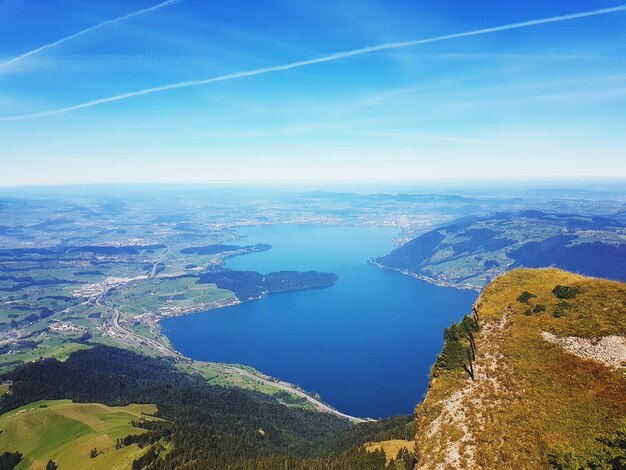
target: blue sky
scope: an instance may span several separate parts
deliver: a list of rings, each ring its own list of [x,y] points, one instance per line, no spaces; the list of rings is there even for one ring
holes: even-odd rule
[[[103,26],[13,62],[9,61],[86,29],[161,3],[157,1],[0,0],[0,185],[129,182],[187,183],[289,183],[497,179],[626,177],[626,11],[622,11],[370,53],[302,67],[137,96],[69,111],[28,117],[126,93],[189,80],[200,80],[306,60],[383,43],[423,39],[622,5],[613,1],[545,0],[537,3],[503,0],[463,1],[292,1],[182,0]]]

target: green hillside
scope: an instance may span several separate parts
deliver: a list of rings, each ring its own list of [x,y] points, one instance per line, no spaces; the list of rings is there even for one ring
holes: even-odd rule
[[[457,222],[425,233],[376,260],[378,264],[444,284],[480,288],[499,275],[515,267],[556,267],[581,274],[626,281],[626,245],[622,234],[624,226],[621,222],[601,217],[564,214],[552,214],[528,210],[517,213],[499,213],[484,217]]]
[[[146,449],[141,449],[136,445],[125,446],[116,450],[116,440],[131,434],[139,434],[146,431],[130,425],[131,420],[150,419],[157,419],[150,416],[157,412],[155,405],[141,405],[133,404],[122,407],[112,407],[95,403],[74,403],[69,400],[60,400],[48,401],[44,400],[28,404],[0,416],[0,448],[4,451],[18,451],[24,456],[17,469],[44,469],[49,459],[56,462],[61,469],[128,469],[132,461],[142,455]],[[90,455],[93,448],[97,449],[97,456],[93,458]]]

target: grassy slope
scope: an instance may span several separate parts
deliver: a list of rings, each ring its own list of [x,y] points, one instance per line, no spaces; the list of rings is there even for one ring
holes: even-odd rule
[[[542,338],[541,331],[547,331],[559,336],[575,336],[587,338],[609,335],[626,335],[626,284],[582,277],[554,269],[531,270],[519,269],[502,276],[489,285],[476,303],[482,330],[476,335],[477,355],[475,363],[476,381],[472,382],[464,370],[444,371],[435,369],[428,394],[416,411],[418,418],[417,446],[421,456],[420,468],[433,468],[446,463],[454,467],[500,468],[504,465],[522,468],[546,468],[550,455],[565,449],[584,462],[601,446],[596,438],[613,432],[626,422],[626,377],[623,372],[567,353],[560,346],[549,343]],[[580,287],[584,290],[574,298],[567,300],[569,306],[559,318],[552,315],[560,301],[551,291],[557,284]],[[546,305],[546,311],[528,316],[523,313],[536,304]],[[537,296],[530,300],[530,306],[516,299],[525,290]]]
[[[66,360],[72,352],[91,347],[86,344],[82,344],[59,338],[52,338],[42,342],[35,349],[22,351],[14,354],[0,354],[0,371],[5,371],[10,369],[11,365],[4,367],[8,364],[12,364],[16,361],[20,361],[25,363],[43,358],[53,357],[61,361]]]
[[[370,443],[366,443],[364,447],[369,452],[383,451],[386,457],[387,463],[396,458],[401,449],[406,449],[410,452],[414,452],[414,443],[415,442],[401,439],[393,439],[391,440],[381,441]]]
[[[24,459],[17,468],[22,469],[30,468],[35,469],[44,468],[49,458],[55,460],[60,468],[105,469],[128,468],[129,463],[146,451],[133,445],[115,451],[116,440],[131,434],[141,433],[142,430],[131,426],[128,422],[145,417],[142,413],[153,414],[157,411],[155,405],[130,405],[123,407],[111,407],[99,404],[80,404],[65,400],[36,402],[4,414],[0,418],[0,449],[22,452]],[[92,448],[97,448],[100,454],[92,460],[89,455]],[[39,407],[45,404],[45,408]]]
[[[222,369],[209,363],[197,361],[190,364],[182,362],[177,363],[177,368],[182,371],[191,374],[198,373],[204,377],[210,385],[214,385],[239,388],[247,390],[251,390],[272,396],[281,395],[286,394],[283,390],[276,387],[259,382],[258,380]],[[315,406],[305,399],[293,393],[287,393],[289,399],[285,400],[285,396],[280,399],[283,404],[291,407],[310,410],[316,410]],[[233,366],[255,373],[257,372],[253,367],[237,364],[233,364]]]

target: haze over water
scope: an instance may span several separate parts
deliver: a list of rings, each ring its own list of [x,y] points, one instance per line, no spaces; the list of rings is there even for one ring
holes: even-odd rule
[[[308,270],[331,271],[339,276],[338,284],[329,288],[268,295],[261,299],[235,306],[203,313],[167,319],[162,322],[163,330],[178,350],[194,359],[251,365],[260,371],[302,386],[305,390],[319,393],[322,399],[343,412],[357,416],[380,417],[411,412],[427,390],[429,370],[441,348],[444,328],[470,311],[477,293],[440,287],[370,265],[367,261],[393,248],[394,229],[337,226],[321,227],[288,225],[251,227],[239,232],[244,236],[240,244],[267,243],[273,246],[272,250],[229,259],[226,267],[239,270],[255,270],[264,273],[280,270]]]

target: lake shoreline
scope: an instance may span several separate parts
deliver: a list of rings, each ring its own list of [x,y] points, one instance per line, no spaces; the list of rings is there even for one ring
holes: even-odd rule
[[[462,284],[446,281],[438,280],[438,279],[415,273],[411,271],[392,267],[379,263],[374,257],[368,261],[368,263],[373,265],[380,269],[385,270],[398,272],[403,275],[417,279],[439,287],[447,287],[462,290],[471,290],[479,293],[482,292],[482,287],[474,286],[467,284]]]

